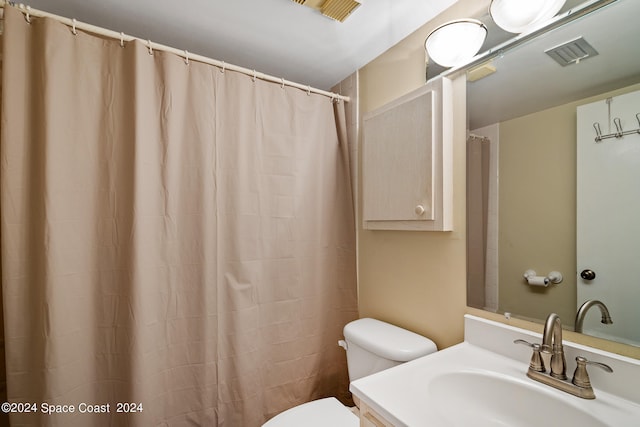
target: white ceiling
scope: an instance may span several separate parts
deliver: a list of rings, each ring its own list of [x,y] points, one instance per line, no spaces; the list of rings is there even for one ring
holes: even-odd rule
[[[317,10],[297,4],[289,0],[28,0],[31,7],[134,36],[230,63],[322,89],[328,89],[394,45],[458,0],[360,0],[362,5],[342,23],[326,18]]]

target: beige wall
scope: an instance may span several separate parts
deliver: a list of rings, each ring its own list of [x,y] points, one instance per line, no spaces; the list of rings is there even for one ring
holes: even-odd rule
[[[465,165],[466,116],[464,100],[465,94],[464,79],[454,81],[454,93],[463,102],[455,102],[457,110],[454,115],[457,122],[454,137],[454,232],[367,231],[362,229],[362,218],[359,212],[359,308],[361,317],[373,317],[391,322],[430,337],[441,349],[463,341],[463,316],[466,306]],[[439,24],[455,18],[466,17],[485,10],[489,1],[460,0],[456,5],[360,70],[360,109],[363,114],[423,85],[425,81],[425,56],[423,44],[428,33]]]
[[[461,121],[454,136],[454,209],[455,231],[450,233],[438,232],[404,232],[363,230],[361,212],[358,212],[359,278],[359,308],[361,317],[373,317],[388,321],[430,337],[443,349],[463,340],[463,313],[469,313],[540,332],[543,325],[513,319],[507,320],[502,316],[466,307],[466,293],[465,166],[466,122],[464,101],[459,98],[465,89],[456,81],[456,120]],[[360,114],[365,113],[425,84],[425,56],[423,48],[424,40],[430,31],[440,24],[456,18],[479,16],[487,10],[489,0],[459,0],[456,4],[359,71]],[[567,339],[640,359],[640,348],[605,341],[578,334],[567,333]],[[358,182],[361,183],[361,168],[358,166]],[[358,198],[363,193],[358,184]]]
[[[572,325],[576,307],[575,210],[576,206],[575,161],[576,155],[575,104],[569,104],[500,123],[499,165],[500,170],[499,197],[499,312],[510,312],[533,319],[543,319],[551,312],[557,313],[565,325]],[[552,271],[562,272],[564,279],[560,285],[551,285],[547,288],[528,286],[522,275],[528,269],[534,269],[538,275],[545,276]]]

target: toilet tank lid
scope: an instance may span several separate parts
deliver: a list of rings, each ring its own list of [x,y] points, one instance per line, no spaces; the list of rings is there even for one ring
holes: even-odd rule
[[[363,318],[350,322],[345,326],[343,331],[345,339],[347,343],[351,342],[377,355],[393,361],[404,362],[412,360],[437,351],[436,344],[431,340],[418,334],[385,322],[379,320],[368,318]]]

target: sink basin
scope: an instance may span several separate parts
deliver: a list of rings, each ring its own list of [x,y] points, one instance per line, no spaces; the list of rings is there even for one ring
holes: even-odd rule
[[[552,390],[548,392],[526,379],[520,380],[504,375],[479,371],[463,371],[461,372],[449,372],[435,376],[429,381],[427,393],[428,400],[436,407],[437,417],[441,418],[439,425],[487,427],[539,427],[542,416],[547,421],[552,421],[552,425],[578,425],[582,427],[606,427],[607,425],[583,410],[570,404],[570,399],[558,399],[556,391]]]

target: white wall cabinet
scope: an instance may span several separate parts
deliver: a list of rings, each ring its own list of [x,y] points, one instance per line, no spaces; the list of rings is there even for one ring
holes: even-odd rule
[[[453,200],[452,189],[452,155],[453,111],[451,81],[445,78],[439,78],[363,116],[362,170],[363,188],[363,228],[373,230],[404,230],[449,231],[453,230],[452,217]]]

